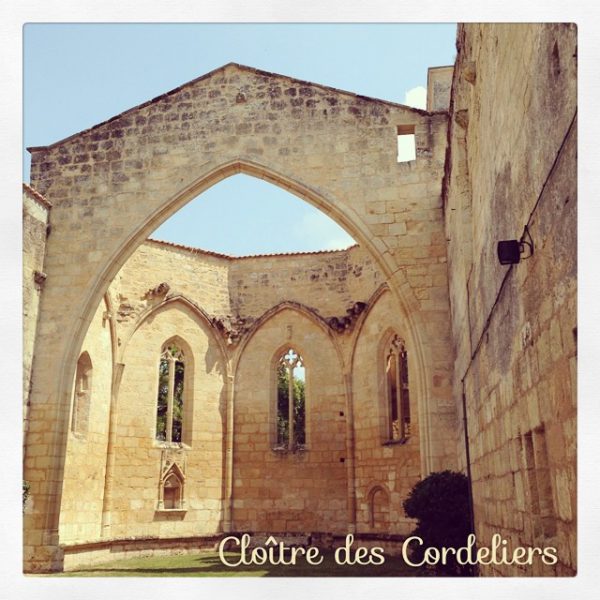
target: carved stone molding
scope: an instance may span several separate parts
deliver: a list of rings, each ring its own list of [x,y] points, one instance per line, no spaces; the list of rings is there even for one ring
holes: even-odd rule
[[[340,316],[332,316],[327,319],[327,323],[331,329],[339,333],[343,333],[347,331],[350,331],[358,318],[368,306],[365,302],[358,301],[346,310],[346,315]]]
[[[40,289],[44,286],[47,277],[46,273],[39,271],[35,271],[34,274],[34,281],[36,285],[38,285]]]
[[[213,316],[211,319],[211,324],[218,330],[225,340],[228,345],[231,346],[238,344],[244,335],[248,332],[252,325],[254,319],[250,317],[233,317],[229,315],[223,316]]]
[[[149,299],[164,297],[169,291],[171,289],[169,284],[166,282],[162,282],[155,287],[148,290],[144,296],[144,298]]]

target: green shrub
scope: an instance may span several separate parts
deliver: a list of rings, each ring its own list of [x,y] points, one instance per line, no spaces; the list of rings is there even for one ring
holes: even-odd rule
[[[442,472],[433,473],[415,485],[403,504],[407,516],[417,519],[418,523],[413,535],[423,538],[423,545],[411,544],[414,562],[422,562],[425,548],[432,547],[440,549],[444,547],[458,548],[466,545],[468,536],[471,532],[469,513],[469,489],[467,477],[461,473],[446,470]],[[457,564],[453,554],[449,554],[447,564],[438,564],[433,568],[436,575],[472,575],[472,567]]]

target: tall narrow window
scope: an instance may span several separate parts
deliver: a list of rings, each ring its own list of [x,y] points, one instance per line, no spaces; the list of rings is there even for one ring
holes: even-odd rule
[[[89,416],[91,400],[92,378],[92,363],[88,352],[83,352],[77,361],[71,429],[75,435],[83,435],[87,434],[89,421]]]
[[[550,537],[556,535],[556,524],[550,472],[548,464],[548,455],[546,443],[545,428],[542,426],[524,434],[523,439],[523,448],[526,473],[526,479],[528,486],[528,494],[534,532],[534,536],[543,535]]]
[[[381,486],[377,486],[372,489],[368,496],[369,518],[371,528],[376,529],[387,529],[389,525],[389,494]]]
[[[302,357],[293,348],[289,348],[285,353],[281,355],[277,364],[277,435],[276,442],[278,448],[284,448],[290,451],[302,449],[306,443],[305,383],[305,370]]]
[[[182,439],[183,411],[183,400],[185,364],[183,351],[174,344],[170,343],[163,346],[160,359],[156,430],[156,440],[180,443]]]
[[[407,352],[403,340],[395,335],[387,350],[385,367],[388,411],[388,428],[387,435],[389,441],[405,441],[410,434],[410,406]]]

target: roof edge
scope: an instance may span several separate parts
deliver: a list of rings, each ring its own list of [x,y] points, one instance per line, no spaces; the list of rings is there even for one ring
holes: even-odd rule
[[[39,192],[26,183],[22,183],[23,190],[28,196],[37,201],[45,207],[49,209],[53,206],[51,202],[47,199]]]
[[[307,251],[257,254],[243,255],[238,256],[221,253],[200,248],[152,238],[147,238],[144,242],[149,242],[164,246],[185,250],[194,253],[198,253],[225,259],[230,260],[257,258],[262,258],[311,255],[329,254],[342,253],[360,246],[358,244],[354,244],[345,249],[337,250],[325,250]]]

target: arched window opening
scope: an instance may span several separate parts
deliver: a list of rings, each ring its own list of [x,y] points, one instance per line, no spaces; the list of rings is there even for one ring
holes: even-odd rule
[[[277,448],[291,451],[302,450],[306,444],[306,414],[305,391],[305,372],[304,361],[298,352],[292,348],[288,348],[280,357],[277,364],[277,431],[276,444]]]
[[[180,480],[175,474],[171,474],[165,480],[163,488],[163,503],[164,509],[180,509],[182,506],[182,486]]]
[[[71,429],[74,434],[82,436],[87,434],[89,423],[89,417],[91,402],[92,380],[92,363],[88,352],[83,352],[80,356],[77,363],[75,383],[73,407]]]
[[[407,353],[404,342],[397,334],[390,342],[386,355],[385,363],[386,385],[388,419],[387,428],[387,437],[390,442],[404,442],[410,436],[410,404]]]
[[[389,496],[385,489],[379,486],[377,486],[370,492],[368,500],[369,510],[369,523],[371,528],[387,530],[389,525]]]
[[[160,441],[181,443],[182,439],[184,396],[185,358],[182,350],[174,344],[170,343],[163,346],[160,358],[156,429],[156,439]]]

